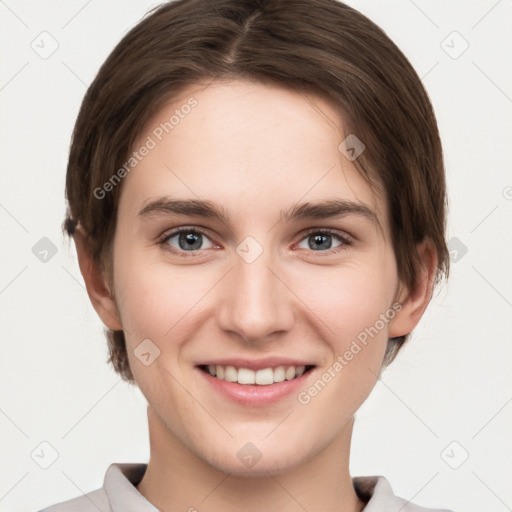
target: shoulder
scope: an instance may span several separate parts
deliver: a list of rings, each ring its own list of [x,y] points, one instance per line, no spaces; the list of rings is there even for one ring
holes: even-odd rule
[[[128,510],[137,510],[141,512],[159,512],[156,508],[139,493],[136,487],[141,480],[147,468],[147,464],[135,463],[113,463],[108,468],[104,478],[103,487],[69,500],[55,504],[40,510],[37,512],[122,512]]]
[[[105,489],[101,488],[81,496],[59,503],[49,506],[37,512],[99,512],[97,511],[106,512],[112,512]]]
[[[367,502],[362,512],[453,512],[446,509],[437,509],[427,508],[415,504],[410,501],[395,495],[387,479],[382,476],[370,476],[366,477],[357,477],[353,478],[354,489],[362,501]]]

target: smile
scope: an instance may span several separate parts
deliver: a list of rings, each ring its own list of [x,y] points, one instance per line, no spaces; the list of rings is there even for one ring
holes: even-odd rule
[[[275,367],[268,367],[257,370],[229,365],[200,365],[199,368],[217,379],[229,382],[245,385],[256,385],[265,386],[295,379],[312,369],[314,365],[300,366],[288,365],[286,366],[282,365]]]

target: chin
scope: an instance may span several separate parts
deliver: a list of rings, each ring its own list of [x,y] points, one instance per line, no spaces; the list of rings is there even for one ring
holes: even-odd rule
[[[244,457],[243,453],[234,457],[227,457],[225,452],[218,454],[212,454],[208,457],[202,457],[204,461],[210,466],[219,471],[241,477],[249,477],[253,478],[275,476],[288,473],[311,458],[313,454],[300,456],[296,453],[284,453],[274,450],[268,446],[256,461],[243,462]],[[255,457],[259,456],[254,452]]]

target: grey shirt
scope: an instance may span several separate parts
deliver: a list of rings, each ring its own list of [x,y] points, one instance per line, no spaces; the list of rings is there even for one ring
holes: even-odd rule
[[[147,464],[114,463],[109,466],[105,475],[103,487],[76,498],[53,505],[38,512],[159,512],[159,510],[140,494],[136,487],[141,480],[147,468]],[[415,505],[402,498],[395,496],[387,480],[381,476],[353,478],[353,484],[357,494],[367,504],[362,512],[451,512],[444,509],[429,509]]]

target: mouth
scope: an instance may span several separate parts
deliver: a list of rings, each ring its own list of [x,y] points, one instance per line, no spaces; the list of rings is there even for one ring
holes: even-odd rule
[[[196,362],[195,369],[207,387],[208,393],[212,392],[216,395],[240,405],[252,407],[264,407],[290,400],[303,388],[307,387],[315,377],[316,371],[319,367],[315,364],[308,364],[312,360],[284,357],[279,355],[269,356],[257,359],[242,357],[234,357],[205,360]]]
[[[271,366],[255,370],[249,368],[230,365],[198,365],[198,368],[205,373],[218,380],[245,386],[268,386],[298,379],[315,368],[315,365],[287,365]]]

